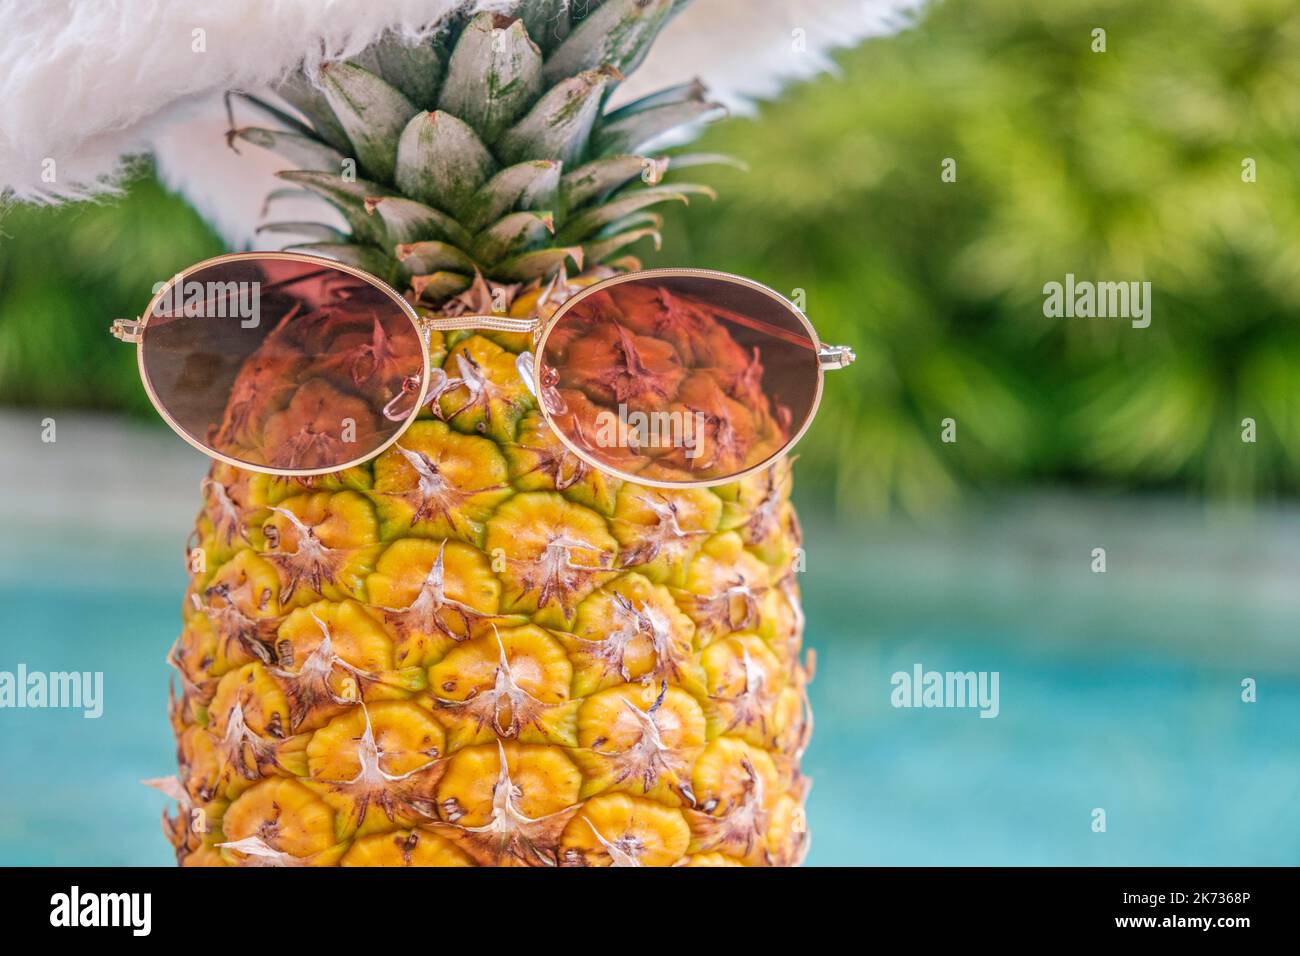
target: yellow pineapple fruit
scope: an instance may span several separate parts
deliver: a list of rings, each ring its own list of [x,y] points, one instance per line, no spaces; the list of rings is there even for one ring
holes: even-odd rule
[[[725,486],[665,490],[608,477],[572,455],[547,426],[515,365],[530,339],[517,333],[431,332],[432,365],[442,371],[433,399],[400,441],[367,464],[317,478],[276,478],[215,463],[204,485],[182,632],[169,657],[179,674],[171,708],[180,772],[157,784],[179,802],[164,826],[183,865],[793,865],[808,845],[800,759],[811,729],[794,558],[800,539],[784,461]],[[281,175],[335,205],[350,231],[295,223],[282,228],[321,239],[297,248],[364,268],[401,288],[422,315],[546,315],[580,287],[638,264],[620,253],[632,242],[659,235],[652,205],[706,190],[659,181],[665,171],[709,158],[653,156],[646,144],[716,110],[692,82],[609,112],[603,104],[675,9],[672,0],[608,0],[580,18],[564,4],[529,0],[509,12],[454,19],[416,48],[386,40],[353,62],[327,66],[319,88],[294,78],[279,91],[299,115],[247,96],[242,99],[275,126],[232,130],[232,139],[282,151],[301,167]],[[254,439],[275,446],[311,404],[305,384],[248,425]],[[771,426],[751,405],[755,434]]]

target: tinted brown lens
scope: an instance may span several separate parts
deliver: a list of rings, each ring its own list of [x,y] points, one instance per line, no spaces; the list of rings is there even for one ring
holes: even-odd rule
[[[294,471],[331,470],[377,451],[403,427],[423,381],[424,365],[418,330],[398,302],[381,288],[326,263],[267,258],[232,260],[204,267],[178,278],[160,295],[144,326],[142,360],[145,378],[161,408],[181,431],[205,448],[250,467]]]
[[[637,479],[671,483],[721,480],[760,465],[777,455],[796,437],[815,407],[819,378],[816,348],[808,330],[792,307],[765,291],[740,282],[709,276],[651,276],[608,283],[571,304],[546,337],[540,358],[543,398],[552,421],[571,443],[603,467]]]

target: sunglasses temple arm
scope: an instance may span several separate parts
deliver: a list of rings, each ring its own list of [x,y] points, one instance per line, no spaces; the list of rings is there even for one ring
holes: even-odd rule
[[[533,319],[517,319],[493,315],[467,315],[455,317],[434,319],[421,316],[416,319],[422,332],[482,329],[493,331],[524,333],[537,333],[541,327],[541,321]],[[114,336],[123,341],[135,342],[140,340],[141,322],[133,319],[114,319],[109,329]]]
[[[825,371],[835,370],[845,368],[852,364],[856,358],[855,352],[848,346],[834,346],[822,345],[818,351],[818,359],[820,367]]]
[[[138,319],[116,318],[110,323],[110,331],[113,336],[120,341],[133,344],[141,342],[142,324]]]

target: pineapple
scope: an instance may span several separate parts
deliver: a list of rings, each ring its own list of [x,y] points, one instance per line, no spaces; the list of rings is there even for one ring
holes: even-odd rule
[[[812,728],[805,690],[812,660],[800,661],[803,621],[792,571],[800,538],[785,461],[728,485],[665,491],[604,476],[570,454],[544,422],[515,365],[530,338],[497,331],[432,332],[435,396],[401,440],[368,464],[316,478],[278,478],[214,463],[194,532],[183,629],[168,658],[177,671],[170,706],[180,773],[155,783],[180,804],[163,825],[182,865],[687,865],[796,865],[808,846],[800,758]],[[318,87],[293,77],[279,91],[306,121],[256,97],[240,97],[271,123],[229,135],[283,153],[297,168],[281,173],[292,189],[317,193],[341,212],[349,232],[302,222],[269,227],[316,240],[294,248],[358,265],[399,287],[422,315],[546,315],[580,287],[637,265],[624,248],[659,232],[653,205],[707,190],[660,180],[664,171],[714,157],[661,157],[645,148],[662,134],[716,112],[694,82],[610,111],[603,105],[680,3],[672,0],[610,0],[570,13],[567,0],[538,0],[502,12],[456,16],[418,47],[386,39],[353,61],[329,64]]]

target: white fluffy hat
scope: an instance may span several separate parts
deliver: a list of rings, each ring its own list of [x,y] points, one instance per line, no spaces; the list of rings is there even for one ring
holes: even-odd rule
[[[249,146],[238,156],[226,147],[223,93],[231,88],[261,93],[289,70],[355,54],[388,29],[416,35],[455,8],[501,9],[503,0],[0,0],[0,188],[19,200],[52,202],[112,193],[131,157],[152,154],[164,181],[184,194],[234,248],[252,246],[265,195],[280,184],[272,175],[283,163],[274,155]],[[828,50],[899,27],[919,0],[696,0],[664,30],[647,61],[618,93],[621,100],[698,75],[716,99],[741,110],[753,98],[773,94],[782,83],[828,67]]]

